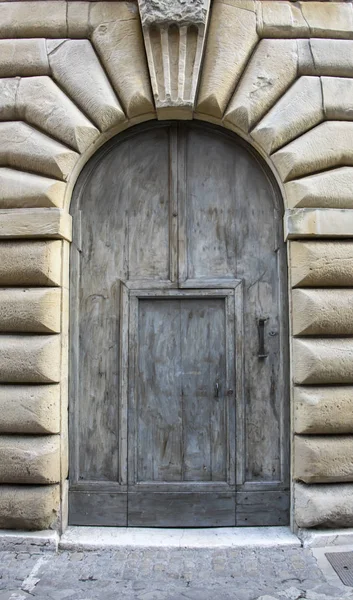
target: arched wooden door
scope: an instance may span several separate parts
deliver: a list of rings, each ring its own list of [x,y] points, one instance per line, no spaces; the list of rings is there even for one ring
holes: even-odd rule
[[[192,123],[164,123],[135,129],[107,144],[86,166],[76,186],[72,206],[75,234],[71,257],[71,339],[70,482],[69,503],[71,524],[133,526],[237,526],[286,524],[288,519],[288,434],[286,265],[280,206],[273,180],[258,157],[236,137],[211,126]]]

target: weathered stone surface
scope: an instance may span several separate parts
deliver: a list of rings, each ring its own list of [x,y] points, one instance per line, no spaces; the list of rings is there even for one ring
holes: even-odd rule
[[[353,433],[353,386],[341,386],[322,386],[316,387],[306,386],[294,387],[294,431],[298,434],[349,434]]]
[[[291,242],[289,247],[290,265],[290,273],[292,286],[319,287],[328,287],[333,286],[338,287],[353,286],[353,242],[347,241],[326,242],[318,241],[303,241],[301,242]]]
[[[267,40],[260,41],[246,68],[241,80],[227,109],[225,116],[225,122],[229,122],[247,133],[254,125],[273,105],[297,77],[297,44],[295,40]]]
[[[353,208],[352,188],[353,186],[353,168],[349,167],[342,167],[337,169],[331,170],[286,183],[285,188],[288,208],[301,207],[334,208]]]
[[[60,380],[60,336],[56,335],[42,336],[0,335],[0,382],[5,383],[58,383]]]
[[[170,3],[151,0],[140,0],[139,5],[146,51],[152,87],[158,118],[162,119],[169,118],[192,119],[196,92],[198,83],[209,11],[209,0],[203,0],[180,2],[180,0]]]
[[[0,239],[17,238],[34,238],[65,239],[71,241],[72,233],[72,219],[71,215],[61,209],[52,208],[50,209],[41,209],[36,208],[32,209],[0,209]]]
[[[75,105],[58,87],[50,77],[40,77],[24,78],[20,80],[17,95],[16,106],[18,117],[30,124],[34,125],[79,152],[85,151],[99,136],[99,131],[78,109]]]
[[[345,4],[340,2],[326,2],[314,1],[308,2],[304,0],[299,3],[304,19],[309,25],[311,37],[329,37],[340,38],[353,37],[353,11],[350,3]]]
[[[273,153],[280,147],[288,143],[295,138],[301,135],[321,122],[324,118],[320,77],[314,77],[304,76],[299,78],[264,117],[251,133],[251,135],[265,150],[269,154]]]
[[[308,25],[303,16],[300,8],[292,3],[281,0],[263,0],[257,3],[258,17],[258,32],[261,37],[268,38],[284,38],[309,37],[309,30]]]
[[[33,1],[9,2],[0,2],[0,10],[1,14],[0,27],[0,38],[62,37],[67,35],[66,16],[66,0],[46,0],[44,8],[39,2]]]
[[[221,118],[251,54],[258,40],[256,29],[256,17],[253,12],[239,8],[221,0],[214,0],[207,39],[205,58],[202,70],[202,74],[197,107],[197,111],[206,115]]]
[[[35,172],[62,180],[66,180],[70,174],[79,157],[77,153],[73,151],[26,124],[20,121],[8,122],[0,123],[0,166],[8,166]]]
[[[353,436],[348,435],[332,436],[300,436],[296,435],[294,441],[294,479],[308,483],[350,482],[353,481]]]
[[[308,485],[301,483],[294,483],[294,492],[295,504],[294,509],[295,521],[298,527],[304,528],[317,527],[330,528],[353,527],[353,485],[349,484],[332,484]]]
[[[313,38],[310,40],[298,40],[299,68],[299,74],[304,75],[313,75],[347,77],[353,77],[353,40],[347,40],[323,39]]]
[[[285,213],[284,224],[285,239],[295,239],[315,237],[318,238],[351,238],[353,235],[353,214],[351,209],[321,209],[299,208],[297,209],[287,209]]]
[[[205,23],[207,9],[204,0],[173,0],[172,2],[169,0],[138,0],[142,26],[162,23],[165,24],[176,23],[181,24]]]
[[[0,208],[18,208],[63,207],[65,191],[66,187],[64,183],[56,180],[6,168],[0,168]]]
[[[347,122],[332,121],[322,123],[289,144],[272,155],[272,159],[280,174],[284,182],[293,179],[298,178],[316,171],[322,171],[333,167],[353,165],[353,123]]]
[[[38,486],[18,485],[0,485],[0,527],[5,529],[40,530],[47,529],[55,524],[58,516],[60,499],[60,485],[42,485]]]
[[[353,120],[353,107],[352,103],[353,87],[353,78],[327,77],[322,77],[321,79],[322,83],[323,97],[325,113],[326,118],[330,120]]]
[[[62,40],[52,49],[48,43],[49,62],[54,78],[75,102],[101,130],[105,131],[125,121],[125,116],[117,98],[105,73],[92,47],[91,43],[87,40]]]
[[[67,38],[79,38],[83,39],[88,38],[90,34],[89,17],[90,10],[95,6],[95,3],[79,0],[81,1],[67,2]]]
[[[0,40],[0,78],[9,77],[24,76],[45,75],[49,74],[49,66],[44,39],[13,39],[9,40]]]
[[[293,373],[294,383],[299,384],[349,384],[353,383],[353,340],[349,338],[297,339],[293,339]]]
[[[134,4],[126,3],[119,3],[117,7],[120,13],[118,18],[113,22],[104,23],[96,28],[92,36],[92,41],[105,68],[128,117],[131,118],[154,112],[150,83],[139,15]]]
[[[33,484],[43,484],[58,483],[60,480],[60,435],[33,436],[0,435],[0,483]]]
[[[0,80],[0,121],[13,120],[15,117],[15,113],[16,95],[19,83],[19,78],[5,78]]]
[[[60,385],[0,385],[0,432],[11,434],[17,433],[26,434],[52,434],[59,433],[60,429]]]
[[[353,289],[295,289],[292,293],[292,331],[293,335],[353,335]]]
[[[31,333],[60,333],[60,312],[61,290],[57,288],[0,288],[0,332]]]
[[[59,286],[61,282],[61,278],[62,262],[61,257],[62,245],[62,241],[0,241],[0,286],[20,285],[27,286]]]

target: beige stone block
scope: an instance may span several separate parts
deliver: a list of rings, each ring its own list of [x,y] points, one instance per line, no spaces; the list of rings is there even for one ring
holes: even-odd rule
[[[116,7],[119,13],[115,20],[100,25],[94,30],[91,40],[105,68],[128,117],[131,118],[154,112],[154,107],[143,39],[140,20],[135,4],[131,3],[121,2]]]
[[[0,288],[0,332],[31,333],[60,333],[60,324],[61,290],[57,288]]]
[[[299,386],[294,387],[294,431],[298,434],[349,434],[353,433],[353,386],[340,386]]]
[[[298,40],[299,68],[299,73],[303,75],[316,75],[338,77],[353,77],[353,40],[348,40],[326,39],[313,38],[310,40]]]
[[[349,384],[353,383],[353,339],[349,338],[329,338],[305,339],[293,338],[293,375],[294,383],[302,385],[309,384]]]
[[[309,30],[308,25],[305,20],[299,7],[290,2],[282,0],[264,0],[257,2],[258,12],[258,32],[261,37],[266,38],[292,38],[309,37]]]
[[[60,502],[60,485],[0,485],[0,527],[5,529],[40,530],[44,530],[55,526],[58,517]]]
[[[84,152],[99,136],[99,131],[81,112],[75,105],[60,89],[50,77],[41,77],[22,78],[18,88],[16,103],[18,118],[37,127],[80,153]]]
[[[44,5],[32,0],[33,1],[9,2],[0,2],[0,10],[1,14],[0,27],[0,38],[62,37],[67,35],[66,16],[66,0],[46,0]]]
[[[31,484],[43,484],[58,483],[60,480],[60,435],[35,436],[11,435],[0,435],[0,483]]]
[[[224,118],[226,123],[228,122],[247,133],[285,92],[297,77],[297,44],[295,40],[281,40],[265,39],[260,41],[244,72],[241,80],[228,107]]]
[[[234,90],[256,45],[258,41],[258,36],[256,30],[256,16],[252,11],[244,10],[222,1],[214,1],[209,26],[197,106],[197,111],[206,115],[218,118],[222,117]]]
[[[272,155],[272,159],[284,182],[304,176],[313,172],[341,166],[349,166],[353,165],[353,123],[349,122],[332,121],[328,121],[318,125],[313,129],[292,142]]]
[[[107,23],[113,23],[124,18],[129,19],[136,19],[139,13],[137,1],[131,2],[129,1],[111,2],[111,0],[100,0],[91,3],[89,14],[89,22],[91,30],[95,30],[99,25]]]
[[[89,38],[90,33],[89,18],[89,12],[95,5],[91,2],[87,1],[78,0],[67,2],[67,38],[80,38],[82,39]]]
[[[352,195],[353,181],[353,167],[343,167],[316,174],[286,183],[285,188],[287,204],[288,208],[301,207],[332,208],[345,208],[349,209],[353,208],[353,199]]]
[[[331,436],[300,436],[296,435],[294,441],[294,478],[305,483],[353,482],[353,436],[349,435]]]
[[[60,86],[103,132],[125,121],[125,116],[106,74],[96,56],[91,44],[88,40],[62,40],[52,49],[48,43],[49,62],[53,76]]]
[[[12,120],[15,119],[15,114],[16,96],[19,83],[19,78],[5,78],[0,80],[0,121]]]
[[[61,256],[62,248],[62,241],[0,241],[0,286],[12,286],[16,285],[29,286],[59,286],[61,282],[62,262]]]
[[[292,334],[295,336],[316,335],[320,336],[331,335],[353,335],[353,289],[339,289],[294,289],[292,292]]]
[[[299,286],[312,287],[328,287],[333,286],[338,287],[353,286],[353,242],[349,241],[303,241],[301,242],[291,242],[289,247],[291,283],[293,287]]]
[[[70,241],[72,237],[72,216],[62,209],[53,208],[49,209],[44,208],[42,209],[35,208],[33,209],[0,209],[0,239],[15,238],[34,238],[65,239]]]
[[[30,208],[53,207],[63,208],[66,185],[62,182],[56,180],[6,168],[0,168],[0,208]]]
[[[299,78],[279,100],[264,117],[251,133],[251,135],[268,154],[275,152],[278,148],[287,144],[292,140],[319,124],[324,118],[320,77],[315,77],[304,76]]]
[[[60,335],[41,336],[21,335],[0,335],[0,383],[58,383],[60,380]]]
[[[52,434],[59,433],[60,429],[60,384],[53,385],[0,385],[0,432],[10,434],[18,433],[25,434]]]
[[[298,527],[303,528],[320,527],[327,528],[353,527],[353,485],[349,484],[330,484],[308,485],[301,483],[294,483],[294,518]]]
[[[352,101],[353,91],[353,78],[327,77],[321,77],[322,85],[325,114],[326,118],[330,120],[353,120],[353,105]]]
[[[353,238],[353,213],[351,209],[321,209],[299,208],[297,209],[288,209],[285,211],[284,224],[284,229],[285,239],[316,238]]]
[[[44,39],[11,39],[9,40],[0,40],[0,77],[3,78],[20,76],[49,75],[49,66]]]
[[[339,2],[301,1],[299,3],[304,19],[309,25],[311,37],[346,38],[348,37],[353,38],[353,10],[351,4]]]
[[[35,172],[44,175],[62,180],[66,180],[69,176],[79,157],[77,153],[26,124],[20,121],[8,122],[0,123],[0,166],[8,166]]]

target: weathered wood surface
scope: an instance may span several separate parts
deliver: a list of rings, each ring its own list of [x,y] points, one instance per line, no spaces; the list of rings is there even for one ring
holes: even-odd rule
[[[136,486],[153,482],[155,493],[169,493],[172,484],[176,493],[197,493],[191,486],[227,484],[232,495],[236,477],[237,489],[252,484],[254,492],[273,493],[288,485],[288,398],[285,369],[287,349],[285,254],[281,228],[281,213],[272,183],[259,161],[232,136],[200,124],[162,124],[134,129],[107,144],[88,164],[77,184],[73,204],[74,229],[81,214],[82,234],[75,235],[72,256],[72,347],[71,488],[85,482],[116,482],[125,487],[129,462],[129,483],[136,513],[138,492]],[[206,392],[226,370],[228,389],[233,389],[236,415],[236,440],[230,433],[234,427],[234,412],[212,402]],[[206,297],[211,289],[235,289],[234,280],[242,280],[242,292],[232,297],[236,309],[229,311],[229,296]],[[174,290],[178,291],[195,288],[195,300],[167,296]],[[259,322],[263,322],[264,357],[260,357]],[[180,372],[201,374],[184,379],[182,396]],[[200,327],[202,310],[208,314],[206,329]],[[183,525],[185,519],[176,512],[174,525]],[[138,297],[139,291],[151,290],[150,298]],[[235,325],[235,343],[229,343],[231,328]],[[270,501],[262,514],[271,512]],[[215,493],[206,487],[200,494]],[[223,312],[221,302],[228,304]]]

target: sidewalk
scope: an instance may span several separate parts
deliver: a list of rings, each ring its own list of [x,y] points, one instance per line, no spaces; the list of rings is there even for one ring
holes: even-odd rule
[[[331,577],[329,583],[320,569],[310,549],[296,548],[269,548],[253,549],[231,548],[196,549],[184,548],[134,548],[130,547],[111,550],[42,552],[36,548],[34,552],[0,552],[0,600],[233,600],[297,600],[301,598],[312,600],[353,599],[353,589],[341,585],[338,578],[333,585]],[[345,551],[353,550],[346,546]]]

